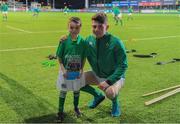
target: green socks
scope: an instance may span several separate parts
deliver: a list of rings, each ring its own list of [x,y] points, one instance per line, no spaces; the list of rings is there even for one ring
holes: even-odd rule
[[[78,91],[79,92],[74,92],[74,102],[73,102],[75,110],[77,107],[78,109],[79,99],[80,92]]]
[[[94,88],[94,87],[87,85],[83,87],[80,89],[80,90],[88,93],[94,96],[95,97],[99,96],[100,94],[101,96],[101,92]]]
[[[119,117],[121,115],[121,111],[118,99],[118,96],[116,96],[112,101],[112,112],[111,113],[113,117]]]
[[[65,91],[61,91],[60,93],[59,100],[59,112],[64,112],[64,105],[66,96],[66,92]],[[74,91],[74,100],[73,105],[74,103],[74,108],[78,108],[79,100],[80,92],[78,91]]]
[[[64,108],[65,98],[63,98],[59,97],[59,112],[63,112],[64,110]]]
[[[123,26],[123,22],[124,21],[120,20],[121,26]]]

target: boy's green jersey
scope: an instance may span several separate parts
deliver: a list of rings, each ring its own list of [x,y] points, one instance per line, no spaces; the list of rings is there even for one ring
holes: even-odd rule
[[[96,74],[98,76],[101,78],[105,78],[112,84],[113,84],[121,78],[124,78],[126,69],[127,69],[127,62],[126,51],[124,46],[120,40],[112,35],[108,33],[106,33],[102,38],[98,39],[91,35],[88,37],[87,37],[86,41],[88,50],[87,57],[88,61],[92,68],[92,69]]]
[[[56,54],[59,59],[60,59],[63,64],[66,70],[67,69],[69,71],[79,71],[83,66],[84,62],[86,58],[86,44],[82,37],[79,34],[76,41],[73,41],[71,40],[71,36],[69,35],[67,39],[64,41],[60,41],[59,46],[58,46]]]
[[[115,7],[114,6],[113,11],[114,15],[119,15],[120,13],[120,12],[119,8]]]
[[[3,12],[9,11],[8,10],[8,5],[6,4],[2,4],[1,9]]]

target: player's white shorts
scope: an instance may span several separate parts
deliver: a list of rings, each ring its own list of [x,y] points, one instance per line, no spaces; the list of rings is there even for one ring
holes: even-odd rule
[[[3,11],[2,14],[8,14],[8,12],[7,11]]]
[[[80,90],[80,88],[85,86],[85,77],[83,73],[80,79],[70,80],[65,79],[63,75],[62,71],[60,71],[58,77],[57,83],[57,87],[59,90],[66,91],[76,91]]]
[[[131,16],[132,14],[133,13],[128,13],[128,16]]]
[[[95,72],[91,71],[92,73],[96,78],[98,82],[99,83],[100,83],[107,80],[106,78],[101,78],[96,75]],[[120,83],[123,87],[123,85],[125,81],[125,79],[124,78],[120,78],[116,83]]]
[[[113,18],[115,16],[114,12],[113,14],[112,12]]]

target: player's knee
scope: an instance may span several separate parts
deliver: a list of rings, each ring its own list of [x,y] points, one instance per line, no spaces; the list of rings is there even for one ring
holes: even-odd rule
[[[111,87],[107,88],[106,92],[105,90],[106,97],[112,100],[114,98],[119,94],[116,92],[116,88],[115,90],[113,86],[109,86]]]

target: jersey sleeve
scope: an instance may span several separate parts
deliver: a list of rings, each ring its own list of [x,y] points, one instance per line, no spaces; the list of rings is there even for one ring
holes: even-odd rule
[[[114,50],[114,54],[116,62],[116,68],[113,74],[108,77],[107,79],[107,83],[110,85],[111,85],[117,82],[120,78],[125,78],[125,73],[127,69],[128,66],[127,61],[126,51],[124,46],[122,42],[120,41],[119,40],[115,46]]]

